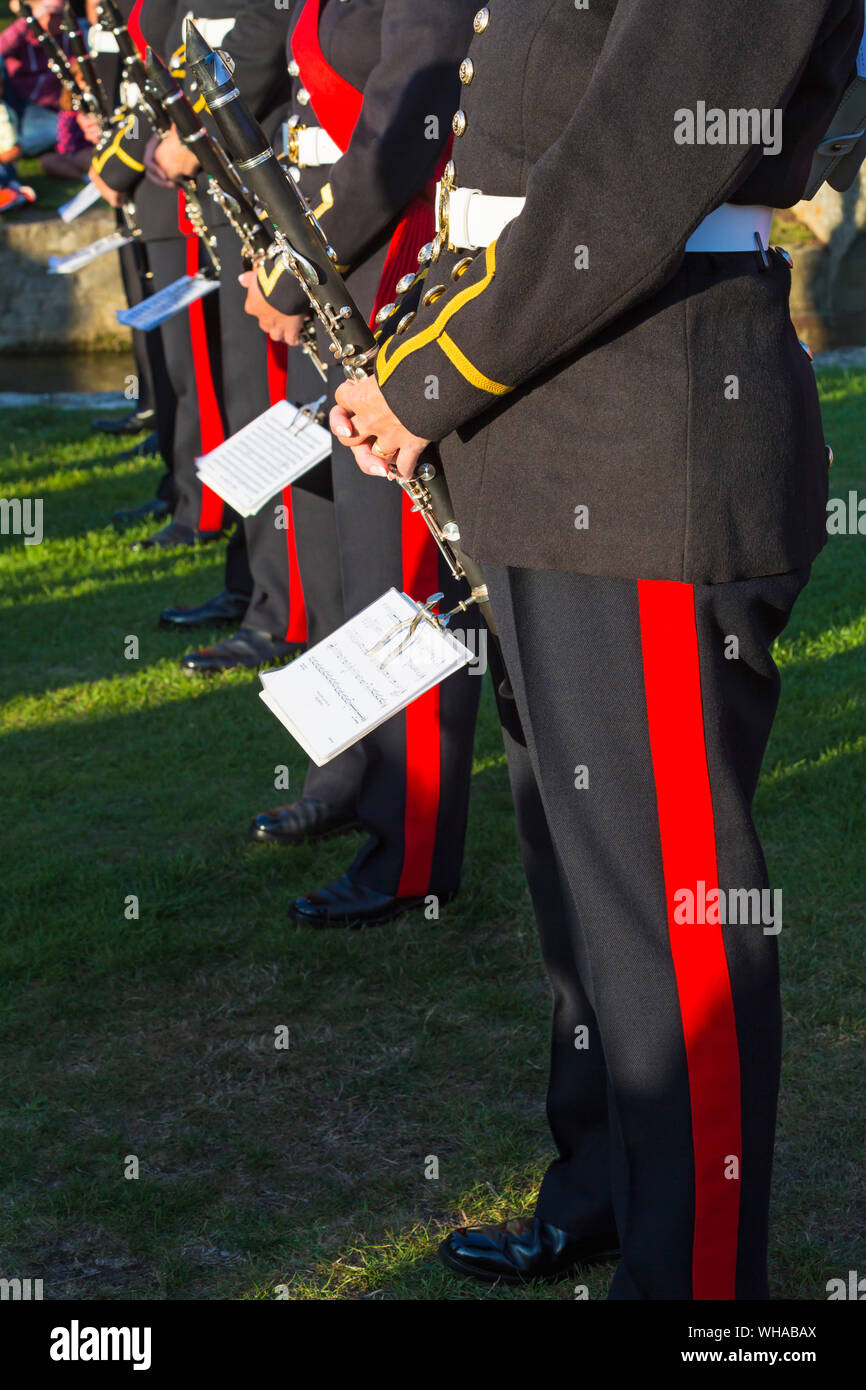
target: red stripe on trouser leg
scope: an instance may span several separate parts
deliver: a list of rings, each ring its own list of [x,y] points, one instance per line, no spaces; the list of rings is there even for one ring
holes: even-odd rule
[[[282,342],[276,342],[267,337],[267,361],[269,396],[270,402],[272,406],[287,399],[288,371],[288,345]]]
[[[291,488],[282,489],[282,504],[286,511],[287,558],[289,586],[288,609],[289,617],[285,640],[292,642],[307,642],[307,619],[295,538]],[[269,398],[272,406],[286,400],[288,379],[288,348],[286,344],[267,339],[267,357]]]
[[[702,1300],[735,1298],[739,1204],[739,1166],[742,1160],[739,1053],[731,987],[721,925],[682,925],[674,921],[674,894],[704,882],[707,894],[718,885],[715,828],[704,729],[694,591],[690,585],[661,581],[641,581],[638,587],[643,663],[651,753],[656,790],[670,941],[684,1034],[689,1081],[695,1172],[695,1214],[693,1256],[693,1298]],[[738,1177],[725,1177],[731,1155],[737,1158]]]
[[[206,454],[224,442],[225,434],[212,374],[203,301],[198,300],[188,308],[192,354],[198,404],[202,455]],[[225,510],[223,500],[207,486],[203,485],[198,527],[202,530],[219,530],[223,526]],[[187,275],[195,276],[199,269],[199,242],[187,217],[184,193],[179,193],[179,228],[186,238]]]
[[[289,576],[289,617],[285,640],[291,642],[305,643],[308,635],[306,612],[301,577],[297,554],[294,529],[292,495],[290,486],[282,490],[281,495],[286,517],[287,553],[287,560]]]
[[[439,686],[435,686],[406,709],[406,792],[404,826],[404,858],[397,895],[402,897],[421,896],[429,892],[439,806],[441,767]],[[439,588],[438,550],[425,524],[404,493],[402,516],[403,588],[410,596],[423,602]]]

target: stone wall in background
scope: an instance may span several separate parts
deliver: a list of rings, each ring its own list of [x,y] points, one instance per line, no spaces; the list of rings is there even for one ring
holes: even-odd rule
[[[813,200],[795,205],[794,214],[816,239],[812,245],[794,249],[792,316],[801,335],[816,352],[839,347],[866,345],[866,171],[861,171],[860,177],[846,193],[840,194],[825,184]]]
[[[109,253],[73,275],[51,275],[46,272],[50,255],[67,255],[116,230],[114,214],[106,207],[94,208],[70,224],[64,224],[57,215],[34,208],[0,223],[0,352],[4,354],[77,351],[128,347],[130,332],[116,322],[116,310],[126,305],[116,253]]]

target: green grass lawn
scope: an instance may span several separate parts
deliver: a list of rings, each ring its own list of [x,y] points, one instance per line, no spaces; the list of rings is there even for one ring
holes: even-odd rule
[[[149,496],[157,470],[153,461],[112,462],[122,445],[89,437],[86,414],[20,409],[0,416],[0,493],[44,498],[46,542],[33,548],[4,536],[0,556],[4,845],[0,1028],[4,1053],[0,1276],[43,1278],[46,1298],[263,1299],[285,1284],[293,1298],[573,1299],[573,1281],[510,1292],[452,1280],[433,1259],[436,1240],[455,1222],[529,1211],[550,1150],[544,1114],[549,998],[517,854],[501,743],[488,690],[480,723],[464,891],[436,923],[409,919],[375,930],[318,934],[288,927],[287,901],[342,871],[355,847],[351,839],[291,852],[255,846],[244,837],[251,814],[288,798],[273,787],[275,766],[286,763],[299,790],[304,758],[257,698],[257,680],[243,673],[201,683],[180,674],[184,638],[156,630],[163,605],[201,600],[221,586],[221,554],[213,547],[185,557],[133,553],[106,523],[113,509]],[[759,815],[774,879],[783,886],[786,1059],[776,1174],[772,1269],[776,1296],[823,1299],[826,1280],[866,1266],[862,1107],[866,594],[862,537],[832,539],[778,652],[786,689],[759,796]],[[831,373],[822,378],[828,429],[836,454],[834,492],[865,486],[866,373]],[[601,1299],[613,1270],[608,1265],[581,1277]],[[139,637],[140,660],[124,659],[125,637]],[[138,896],[140,919],[125,919],[124,901]],[[273,1046],[280,1025],[291,1030],[288,1051]],[[429,1155],[439,1158],[439,1180],[424,1178]],[[130,1154],[140,1162],[138,1179],[123,1176]]]

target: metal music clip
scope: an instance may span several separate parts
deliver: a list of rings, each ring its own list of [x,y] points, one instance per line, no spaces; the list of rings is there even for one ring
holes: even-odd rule
[[[298,436],[309,424],[318,420],[320,412],[326,399],[323,393],[317,400],[297,409],[297,414],[288,426],[290,433]]]
[[[404,651],[414,637],[416,632],[422,621],[426,621],[439,630],[446,624],[431,610],[444,598],[444,593],[438,593],[431,596],[424,605],[419,606],[412,618],[402,620],[380,638],[380,640],[364,654],[371,657],[381,650],[400,632],[406,630],[406,636],[396,649],[380,664],[379,669],[384,670],[387,665]],[[447,616],[445,622],[449,621]]]

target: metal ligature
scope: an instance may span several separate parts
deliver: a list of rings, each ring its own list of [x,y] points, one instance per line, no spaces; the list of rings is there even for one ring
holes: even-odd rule
[[[277,252],[274,238],[259,214],[252,197],[220,144],[214,139],[197,114],[187,96],[156,53],[148,47],[145,60],[147,83],[152,95],[171,116],[180,138],[195,156],[208,179],[210,196],[222,210],[241,243],[242,256],[255,271]],[[311,324],[300,345],[324,380],[328,369],[316,349],[314,329]]]
[[[234,84],[231,65],[220,52],[212,50],[189,18],[185,30],[187,66],[194,74],[234,165],[273,223],[276,243],[286,267],[296,276],[330,342],[332,352],[349,379],[360,380],[373,373],[377,342],[336,266],[336,256],[302,194],[277,157],[266,136]],[[427,525],[454,578],[468,582],[471,593],[448,614],[434,616],[442,627],[451,617],[477,603],[491,631],[495,633],[485,581],[480,566],[462,551],[458,526],[444,476],[434,461],[423,456],[412,479],[396,478]]]

